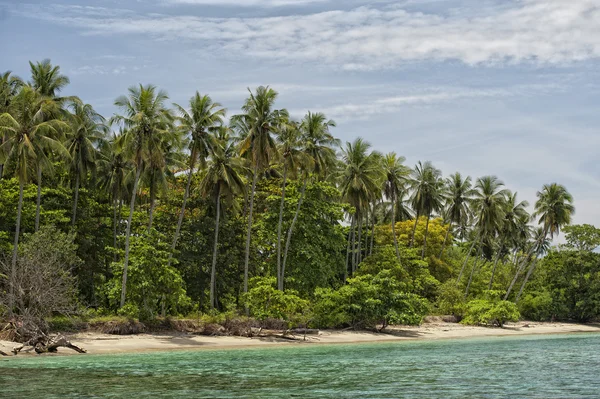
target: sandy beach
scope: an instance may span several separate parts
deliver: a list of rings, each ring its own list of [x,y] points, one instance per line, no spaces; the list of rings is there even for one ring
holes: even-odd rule
[[[385,333],[330,330],[320,331],[319,335],[307,335],[305,341],[303,336],[296,336],[297,340],[282,339],[275,337],[259,337],[251,338],[227,336],[203,336],[180,333],[163,333],[120,336],[89,332],[67,335],[71,342],[85,348],[89,354],[99,354],[178,350],[215,349],[228,349],[278,345],[335,344],[377,342],[411,340],[427,340],[473,338],[480,337],[575,333],[600,333],[600,325],[595,324],[548,323],[526,322],[507,324],[504,329],[461,325],[456,323],[435,322],[423,324],[417,327],[410,326],[392,327]],[[17,344],[0,340],[0,350],[8,353]],[[61,347],[59,354],[78,355],[77,353]]]

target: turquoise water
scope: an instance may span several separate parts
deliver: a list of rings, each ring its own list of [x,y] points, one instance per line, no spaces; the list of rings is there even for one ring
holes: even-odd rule
[[[213,350],[116,355],[46,356],[0,360],[0,398],[261,398],[508,398],[600,398],[600,334],[536,336],[522,337],[343,345],[308,345],[230,350]]]

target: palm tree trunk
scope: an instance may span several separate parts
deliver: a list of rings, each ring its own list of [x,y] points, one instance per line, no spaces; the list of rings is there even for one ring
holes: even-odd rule
[[[282,267],[281,269],[280,290],[283,291],[284,287],[284,279],[286,266],[287,262],[287,258],[291,242],[292,234],[293,230],[298,218],[301,207],[305,197],[305,192],[307,184],[307,178],[305,177],[294,217],[287,233],[286,243],[284,251]]]
[[[170,265],[173,254],[176,248],[184,216],[185,210],[186,205],[189,194],[193,173],[194,165],[192,164],[189,172],[185,190],[184,193],[183,201],[179,216],[178,221],[171,248],[171,252],[169,256],[169,265]]]
[[[414,244],[416,230],[418,222],[419,217],[419,213],[417,213],[415,219],[415,221],[412,233],[410,242],[409,247],[412,248]]]
[[[148,233],[151,230],[153,222],[153,214],[155,206],[156,189],[153,181],[151,182],[150,193],[150,207],[149,214]],[[152,180],[153,180],[153,176],[152,175]]]
[[[424,259],[427,243],[428,229],[430,218],[430,214],[427,215],[425,234],[424,235],[424,242],[422,250],[422,260]]]
[[[529,268],[524,280],[516,297],[515,302],[517,304],[519,300],[530,277],[535,269],[537,264],[538,258],[536,257]]]
[[[9,317],[13,313],[15,297],[15,288],[14,286],[16,282],[16,268],[18,253],[18,248],[22,211],[23,199],[24,183],[20,180],[19,189],[19,200],[18,204],[16,225],[15,232],[13,252],[12,257],[11,270],[11,274],[9,286],[9,304],[8,309]]]
[[[369,255],[372,255],[374,246],[375,223],[375,209],[376,201],[374,201],[371,217],[371,235],[369,251]]]
[[[515,275],[504,297],[504,300],[507,300],[519,276],[522,271],[522,269],[526,263],[526,258],[521,262],[519,264],[518,259],[515,260],[515,264],[516,268]]]
[[[281,263],[281,242],[282,226],[284,207],[285,196],[287,175],[287,167],[284,162],[283,174],[282,193],[280,203],[279,218],[278,222],[277,245],[277,275],[278,289],[283,290],[283,281]]]
[[[362,221],[362,214],[358,219],[358,240],[357,261],[356,265],[357,269],[358,267],[362,261],[362,226],[363,228]]]
[[[504,246],[504,241],[503,239],[497,255],[496,256],[493,266],[492,273],[489,283],[488,288],[488,290],[491,290],[495,274],[496,268]]]
[[[258,175],[258,166],[255,166],[251,190],[250,202],[249,206],[248,217],[248,221],[246,243],[245,257],[244,274],[244,293],[248,293],[248,283],[249,263],[250,251],[251,237],[253,217],[253,209],[255,192]]]
[[[466,255],[461,270],[457,279],[457,285],[459,284],[465,269],[467,263],[473,248],[476,242],[474,239],[473,242]]]
[[[480,259],[482,251],[482,248],[480,248],[480,249],[477,256],[474,260],[472,269],[470,275],[468,283],[466,289],[464,298],[466,299],[468,296],[468,295],[474,274],[477,264]]]
[[[350,250],[351,246],[351,240],[352,232],[354,228],[354,220],[352,217],[350,229],[348,232],[347,244],[346,265],[344,273],[344,283],[346,282],[348,275],[348,271],[351,266],[351,260],[350,256],[351,254]]]
[[[214,242],[213,254],[211,272],[210,300],[211,308],[215,309],[215,299],[216,277],[216,265],[217,261],[218,239],[219,232],[220,214],[220,206],[221,186],[219,185],[216,202],[216,216]]]
[[[41,189],[42,171],[40,166],[38,164],[37,171],[37,192],[36,207],[35,228],[35,232],[39,231],[40,218],[41,196]]]
[[[396,212],[395,195],[392,195],[392,220],[391,225],[394,243],[395,250],[398,261],[400,261],[400,255],[399,250],[398,241],[395,228],[396,222]]]
[[[351,252],[351,273],[353,276],[356,269],[356,219],[356,215],[355,213],[352,217],[352,225]]]
[[[74,193],[74,199],[72,213],[72,219],[71,224],[73,229],[75,227],[76,219],[77,208],[79,191],[80,178],[79,173],[80,172],[76,171],[76,179]]]
[[[134,210],[137,191],[142,168],[142,166],[138,165],[134,182],[133,191],[132,191],[128,221],[126,229],[125,252],[123,273],[122,286],[121,298],[120,305],[121,308],[125,305],[126,293],[127,275],[129,258],[130,244],[130,238],[132,221]]]
[[[439,257],[439,259],[441,259],[444,253],[444,252],[448,237],[453,225],[453,222],[451,221],[447,230],[442,246]]]
[[[117,262],[117,251],[116,253],[117,245],[117,205],[115,200],[113,198],[113,238],[114,258],[114,262]]]

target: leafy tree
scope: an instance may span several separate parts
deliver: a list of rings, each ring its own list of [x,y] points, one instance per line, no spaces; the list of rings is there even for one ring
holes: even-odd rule
[[[0,115],[9,112],[12,100],[17,94],[23,84],[22,80],[18,76],[12,75],[12,71],[7,71],[0,75]],[[0,178],[2,178],[4,173],[4,164],[0,161]],[[0,147],[6,140],[5,134],[0,134]]]
[[[163,305],[173,314],[183,313],[190,310],[191,302],[186,293],[185,286],[181,276],[175,267],[168,265],[170,247],[167,243],[166,237],[155,230],[151,230],[149,234],[135,235],[131,237],[129,275],[127,282],[128,301],[129,309],[133,308],[141,319],[151,319],[158,314]],[[124,271],[124,265],[119,262],[114,262],[111,266],[114,276],[107,284],[107,295],[113,307],[125,307],[120,302],[122,295],[122,275]]]
[[[244,295],[243,300],[250,311],[250,314],[259,320],[272,319],[278,319],[293,322],[308,311],[309,303],[307,300],[300,298],[296,292],[292,290],[288,290],[282,291],[277,288],[277,283],[276,278],[270,277],[254,277],[250,282],[251,289]]]
[[[600,230],[592,225],[588,224],[584,224],[582,225],[577,225],[565,226],[563,230],[565,232],[567,244],[566,243],[567,248],[575,249],[581,251],[593,251],[600,246]]]

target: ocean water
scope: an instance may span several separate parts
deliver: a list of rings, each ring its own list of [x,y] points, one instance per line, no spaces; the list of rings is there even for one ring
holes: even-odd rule
[[[515,337],[341,345],[301,345],[247,349],[183,351],[109,355],[53,356],[26,357],[0,360],[0,398],[124,398],[128,399],[147,398],[349,398],[428,398],[600,398],[600,334]]]

